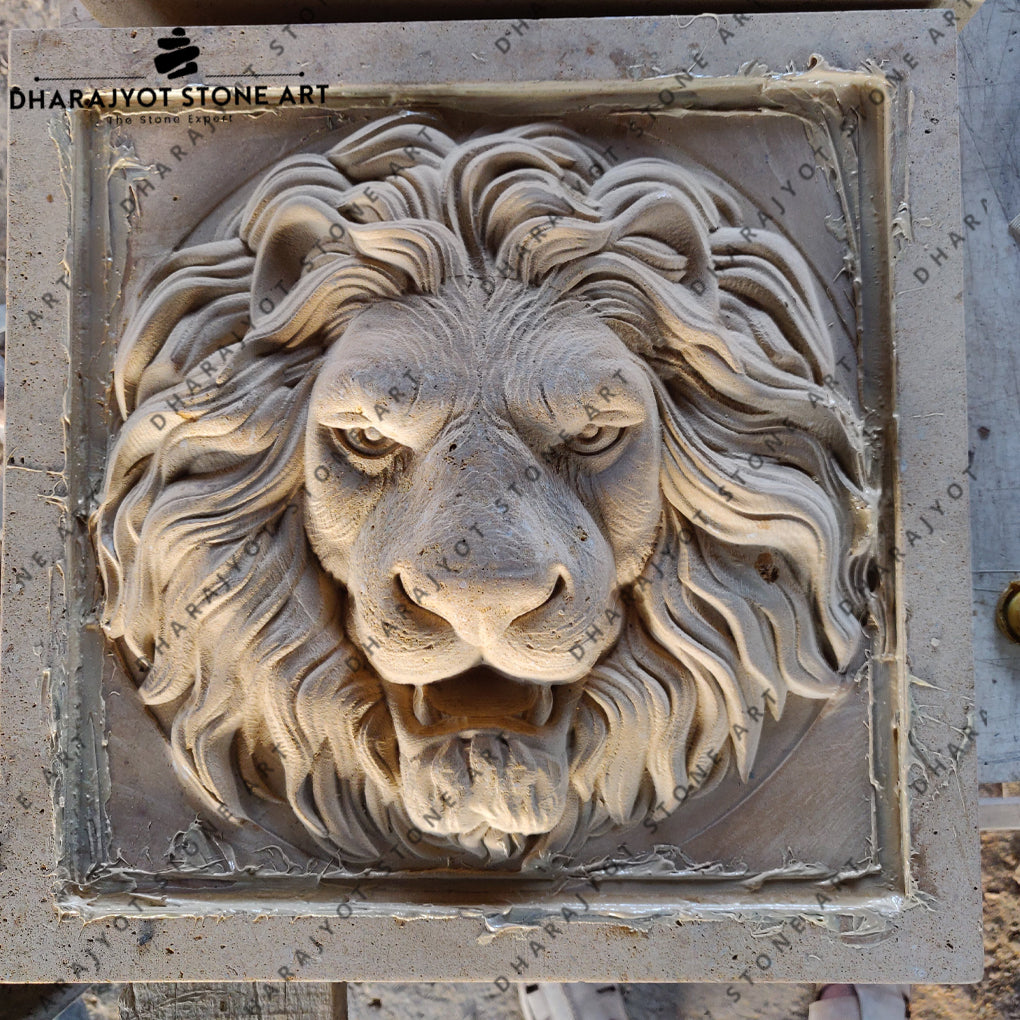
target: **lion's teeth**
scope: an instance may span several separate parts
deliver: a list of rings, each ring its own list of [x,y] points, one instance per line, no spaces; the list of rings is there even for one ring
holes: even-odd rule
[[[414,690],[413,699],[413,710],[415,717],[420,724],[428,726],[434,722],[434,715],[431,708],[426,699],[424,686],[416,685]]]
[[[551,686],[541,685],[539,689],[539,693],[534,707],[532,713],[532,720],[534,725],[541,726],[546,724],[551,716],[554,704],[554,694]]]

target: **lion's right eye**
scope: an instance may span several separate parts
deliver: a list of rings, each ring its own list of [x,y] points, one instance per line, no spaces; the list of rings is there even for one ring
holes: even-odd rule
[[[566,443],[567,447],[575,453],[586,455],[592,455],[604,452],[617,444],[624,433],[623,428],[590,424]]]
[[[371,427],[365,428],[339,429],[332,430],[333,435],[338,444],[344,449],[359,456],[376,459],[386,457],[398,450],[401,444],[385,436],[377,430]]]

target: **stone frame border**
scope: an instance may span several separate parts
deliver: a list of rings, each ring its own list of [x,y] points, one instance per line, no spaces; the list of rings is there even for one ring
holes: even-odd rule
[[[57,144],[63,121],[37,110],[11,110],[8,417],[3,580],[2,751],[6,791],[2,845],[7,909],[0,925],[0,954],[9,980],[305,979],[310,980],[620,980],[671,981],[843,980],[915,982],[975,980],[981,973],[980,899],[969,615],[959,609],[970,604],[966,424],[960,241],[954,34],[951,11],[861,14],[753,15],[516,22],[423,23],[418,25],[290,26],[191,30],[209,68],[281,64],[272,43],[287,40],[287,63],[305,69],[305,81],[329,82],[336,96],[461,82],[495,86],[525,81],[613,86],[688,70],[697,77],[735,74],[752,57],[772,68],[809,69],[820,52],[830,66],[885,74],[888,100],[891,234],[897,375],[898,535],[888,537],[896,563],[898,645],[910,673],[901,674],[896,725],[879,739],[896,742],[902,878],[880,905],[893,923],[880,933],[873,899],[857,907],[845,901],[801,911],[737,904],[712,920],[672,916],[630,925],[607,909],[587,924],[552,910],[543,929],[456,912],[399,921],[358,913],[355,890],[330,918],[256,915],[221,905],[221,916],[162,918],[143,901],[83,924],[81,917],[58,917],[53,894],[63,877],[55,863],[54,816],[47,772],[54,767],[48,688],[67,681],[59,666],[76,661],[62,564],[83,554],[82,506],[60,510],[67,497],[64,425],[80,392],[67,384],[71,308],[87,309],[89,291],[61,285],[72,213]],[[156,85],[151,59],[159,29],[16,32],[11,40],[11,83],[24,88],[110,87],[81,64],[113,68]],[[100,769],[101,733],[88,749],[75,766]],[[287,65],[259,79],[271,88],[294,81]],[[423,52],[430,52],[429,82],[420,81]],[[88,168],[69,168],[77,189]],[[677,55],[664,69],[655,64],[664,52]],[[336,85],[343,67],[359,70]]]

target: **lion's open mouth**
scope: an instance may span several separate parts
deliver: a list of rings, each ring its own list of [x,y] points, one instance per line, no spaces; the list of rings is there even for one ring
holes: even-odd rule
[[[586,680],[553,685],[510,677],[491,667],[479,665],[444,680],[420,685],[383,682],[398,744],[400,784],[410,819],[420,832],[435,836],[464,835],[481,829],[519,836],[549,831],[563,814],[568,788],[568,740],[573,717]]]
[[[583,681],[556,685],[512,678],[489,666],[478,665],[456,676],[428,684],[384,684],[393,717],[399,728],[416,737],[431,737],[457,733],[467,736],[474,732],[498,730],[521,734],[537,734],[544,729],[558,727],[568,709],[573,706]]]

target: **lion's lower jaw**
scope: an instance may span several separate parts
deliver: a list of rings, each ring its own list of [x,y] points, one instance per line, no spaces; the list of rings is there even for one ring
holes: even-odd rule
[[[549,747],[516,733],[507,735],[494,731],[465,736],[451,735],[409,756],[401,755],[401,788],[405,808],[417,832],[411,835],[412,841],[425,837],[434,842],[448,839],[453,845],[499,853],[502,846],[512,856],[523,849],[524,837],[551,832],[562,818],[568,802],[569,778],[565,741],[554,739]]]

